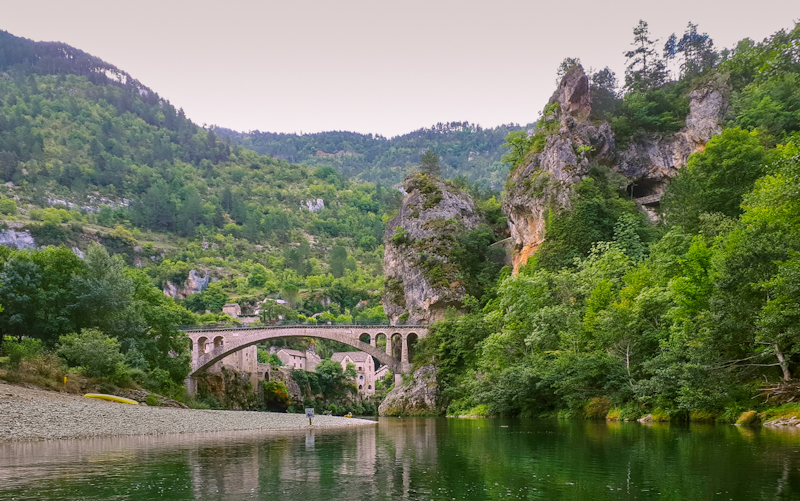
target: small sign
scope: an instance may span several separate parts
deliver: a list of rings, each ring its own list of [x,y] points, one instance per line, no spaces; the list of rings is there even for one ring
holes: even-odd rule
[[[314,417],[314,408],[305,408],[305,411],[306,417],[310,419]]]

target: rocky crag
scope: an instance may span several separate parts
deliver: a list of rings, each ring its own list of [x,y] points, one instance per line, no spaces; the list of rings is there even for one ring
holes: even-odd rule
[[[507,182],[503,210],[507,216],[513,244],[513,267],[515,273],[540,246],[545,237],[545,220],[548,209],[568,209],[573,185],[585,177],[593,164],[604,165],[628,178],[630,185],[639,187],[635,195],[643,208],[658,202],[666,184],[687,161],[690,154],[702,150],[711,137],[721,131],[720,123],[727,109],[725,82],[712,82],[690,94],[690,112],[686,119],[686,126],[678,133],[654,135],[632,142],[624,151],[617,148],[613,132],[608,122],[591,122],[592,98],[588,78],[579,64],[566,73],[544,111],[537,133],[541,138],[527,158],[511,171]]]
[[[384,309],[393,324],[402,323],[431,323],[443,318],[447,307],[459,308],[466,291],[458,279],[459,271],[451,257],[452,243],[465,231],[473,230],[482,222],[472,198],[451,183],[425,174],[413,174],[406,179],[403,186],[406,194],[398,214],[388,223],[384,239],[385,249],[384,260],[385,290],[383,298]]]
[[[186,281],[182,284],[175,284],[169,281],[167,281],[163,289],[164,294],[175,299],[184,299],[190,295],[203,291],[208,286],[211,281],[211,276],[207,273],[201,276],[200,272],[192,268],[189,273]]]
[[[388,394],[379,407],[378,411],[380,416],[419,416],[440,415],[444,412],[441,406],[440,390],[437,381],[437,370],[432,364],[421,367],[414,372],[413,378],[404,384],[399,384]]]

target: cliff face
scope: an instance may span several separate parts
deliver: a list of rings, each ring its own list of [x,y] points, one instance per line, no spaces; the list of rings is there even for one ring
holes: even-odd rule
[[[440,392],[436,377],[437,370],[434,366],[428,365],[421,367],[414,372],[412,380],[404,385],[398,385],[388,394],[379,407],[378,411],[380,416],[412,416],[441,415],[444,410],[441,406]]]
[[[647,138],[631,144],[626,150],[619,152],[619,157],[614,169],[647,187],[643,195],[660,197],[667,182],[676,175],[678,170],[686,165],[688,158],[691,154],[702,150],[711,137],[720,133],[722,129],[720,123],[727,109],[727,101],[724,89],[710,84],[708,87],[693,91],[690,95],[690,112],[686,119],[686,126],[676,134]]]
[[[183,299],[195,293],[201,292],[209,285],[211,278],[209,274],[202,275],[196,270],[192,269],[189,274],[185,283],[180,286],[168,281],[165,285],[162,292],[166,295],[175,299]]]
[[[592,101],[588,79],[581,66],[576,66],[566,73],[545,110],[543,126],[548,133],[543,146],[535,149],[509,176],[502,210],[507,215],[514,249],[512,263],[515,274],[545,239],[545,220],[548,209],[569,209],[571,187],[585,177],[593,163],[605,165],[629,178],[631,184],[639,189],[634,193],[642,206],[658,202],[666,184],[687,161],[690,154],[702,150],[711,137],[721,131],[720,122],[727,109],[724,83],[712,82],[707,87],[693,91],[690,95],[690,112],[686,119],[686,126],[680,132],[649,137],[633,143],[621,151],[617,149],[613,132],[607,122],[593,123],[589,121]]]
[[[572,185],[581,180],[587,174],[592,161],[608,165],[614,160],[615,144],[613,132],[607,122],[596,125],[588,122],[592,101],[588,80],[581,67],[577,65],[565,75],[545,111],[543,127],[553,132],[547,136],[543,148],[530,154],[525,161],[510,173],[506,186],[507,192],[503,204],[503,212],[507,215],[514,248],[513,263],[515,273],[536,250],[544,239],[546,210],[551,207],[568,208]]]
[[[442,319],[448,306],[454,306],[458,308],[465,293],[463,285],[458,282],[458,268],[452,261],[450,255],[454,239],[463,232],[476,228],[481,221],[470,196],[449,183],[424,174],[416,174],[408,177],[403,184],[407,194],[396,217],[388,223],[384,238],[385,250],[384,258],[385,290],[383,301],[384,310],[392,322],[429,323]]]

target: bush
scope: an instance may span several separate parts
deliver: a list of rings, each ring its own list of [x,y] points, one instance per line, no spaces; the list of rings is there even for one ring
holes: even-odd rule
[[[60,337],[57,352],[71,367],[82,367],[82,372],[89,377],[102,377],[121,376],[128,371],[124,361],[124,357],[120,351],[120,342],[96,329],[83,329],[80,334],[72,333]]]
[[[19,367],[20,363],[24,360],[29,360],[33,359],[41,354],[43,350],[40,340],[36,339],[24,338],[19,341],[6,341],[3,347],[8,356],[11,367],[15,369]]]
[[[146,398],[146,404],[149,406],[160,406],[157,396],[153,394],[149,394]]]
[[[607,416],[611,407],[610,401],[604,397],[597,397],[592,399],[584,406],[584,414],[586,419],[606,419]]]
[[[264,397],[267,410],[281,412],[285,412],[291,403],[287,388],[284,382],[277,381],[271,381],[267,382],[263,382],[262,386],[264,393]]]
[[[751,411],[746,411],[741,414],[737,420],[735,424],[738,425],[750,426],[759,423],[759,417],[757,412],[753,410],[749,410]]]
[[[15,201],[12,199],[2,199],[0,202],[0,214],[7,215],[15,215],[17,211],[17,207]]]

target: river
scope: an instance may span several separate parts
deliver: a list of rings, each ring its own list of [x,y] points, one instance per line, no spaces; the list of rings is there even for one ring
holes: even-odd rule
[[[689,426],[544,420],[381,418],[378,426],[285,433],[241,433],[153,436],[0,444],[0,499],[4,500],[299,500],[371,500],[394,499],[427,500],[617,500],[621,499],[706,500],[800,499],[800,432],[704,425]]]

